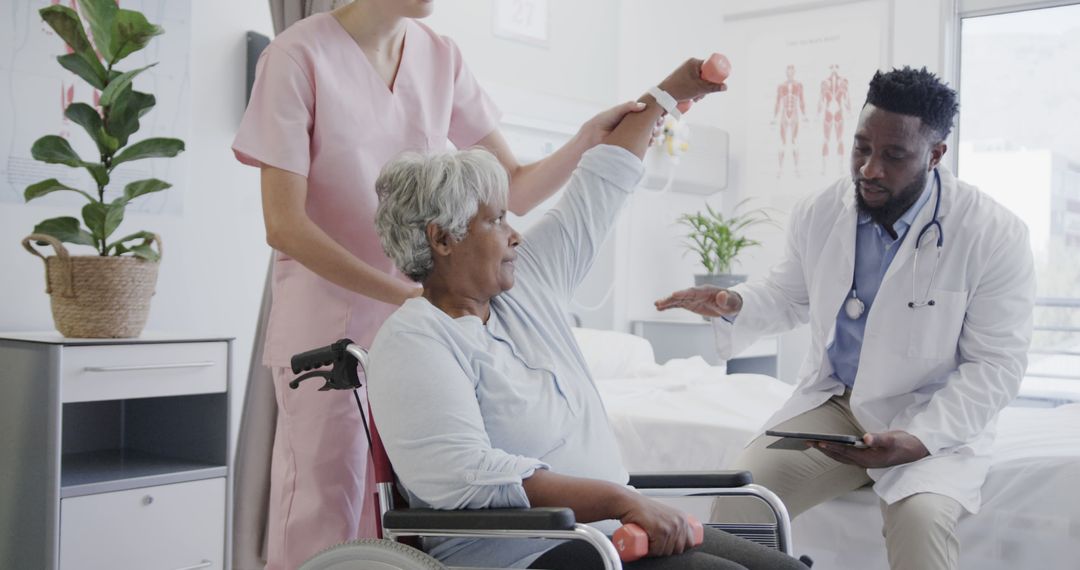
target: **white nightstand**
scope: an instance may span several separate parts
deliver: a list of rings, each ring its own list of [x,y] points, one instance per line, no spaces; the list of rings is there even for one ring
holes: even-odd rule
[[[225,569],[230,511],[229,396],[232,338],[185,338],[148,335],[138,339],[66,339],[55,333],[0,334],[0,462],[0,567],[55,570]]]
[[[659,320],[631,320],[631,332],[646,339],[652,344],[657,362],[661,364],[673,358],[688,358],[694,356],[700,356],[711,365],[718,365],[724,362],[718,356],[712,325],[705,320],[691,321]],[[778,367],[779,341],[777,337],[766,337],[759,340],[734,358],[727,361],[727,373],[757,373],[777,377]]]

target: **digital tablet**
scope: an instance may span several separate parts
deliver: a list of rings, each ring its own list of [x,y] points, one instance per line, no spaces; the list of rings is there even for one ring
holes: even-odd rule
[[[765,435],[782,438],[766,446],[771,449],[802,450],[807,449],[806,442],[826,442],[851,446],[857,448],[867,448],[860,437],[849,435],[779,431],[773,430],[767,430]]]

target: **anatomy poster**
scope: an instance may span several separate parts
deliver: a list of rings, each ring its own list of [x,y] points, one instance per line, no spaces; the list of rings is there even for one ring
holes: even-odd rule
[[[84,160],[97,161],[97,148],[82,128],[64,117],[64,109],[72,102],[81,101],[96,107],[100,93],[80,78],[60,66],[55,58],[68,52],[66,45],[41,18],[37,11],[52,4],[62,4],[77,10],[77,0],[10,0],[1,4],[4,13],[0,21],[0,187],[0,203],[23,203],[23,191],[29,185],[48,178],[55,178],[67,185],[90,191],[97,188],[84,169],[40,162],[31,158],[31,147],[38,138],[51,134],[64,137]],[[135,89],[156,96],[156,106],[140,120],[140,130],[132,135],[129,144],[150,137],[172,137],[184,140],[189,148],[190,96],[189,66],[191,5],[189,0],[119,0],[121,8],[141,11],[150,22],[163,27],[165,33],[152,39],[147,47],[120,61],[115,68],[128,71],[156,62],[156,66],[135,78]],[[167,181],[174,186],[166,191],[147,195],[131,203],[129,209],[148,213],[181,214],[187,178],[188,151],[174,158],[141,160],[124,164],[115,169],[105,197],[119,196],[128,182],[151,177]],[[72,205],[80,206],[85,200],[74,193],[58,192],[34,203],[43,207],[54,206],[69,211]]]
[[[849,175],[851,141],[869,81],[877,69],[888,67],[888,51],[891,41],[889,21],[890,2],[875,0],[783,12],[773,12],[736,21],[746,27],[748,41],[745,71],[746,88],[750,94],[747,100],[747,180],[750,185],[778,197],[787,197],[815,192],[839,177]]]

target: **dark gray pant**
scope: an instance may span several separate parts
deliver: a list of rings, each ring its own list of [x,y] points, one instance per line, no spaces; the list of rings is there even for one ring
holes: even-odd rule
[[[777,551],[706,526],[702,545],[681,554],[660,558],[647,558],[623,565],[626,570],[797,570],[806,570],[806,566],[797,560]],[[575,540],[566,542],[546,552],[529,567],[535,569],[562,570],[600,570],[604,567],[600,556],[592,546],[582,541]]]

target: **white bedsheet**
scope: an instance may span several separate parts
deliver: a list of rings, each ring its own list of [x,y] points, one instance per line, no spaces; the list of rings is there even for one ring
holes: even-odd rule
[[[699,358],[673,360],[661,366],[655,365],[646,371],[637,371],[640,377],[597,380],[597,384],[619,443],[625,465],[630,472],[721,469],[730,464],[742,447],[755,435],[756,431],[790,394],[793,387],[768,376],[752,374],[726,375],[724,367],[710,366]]]
[[[1051,408],[1007,408],[1000,417],[993,466],[983,490],[983,509],[978,515],[964,517],[959,525],[963,569],[1080,568],[1080,472],[1080,403]],[[635,377],[596,380],[630,472],[724,469],[791,392],[792,387],[764,375],[725,375],[723,367],[711,367],[699,359],[686,359],[633,372]],[[887,570],[877,496],[865,488],[810,510],[795,521],[793,531],[797,551],[815,558],[815,570],[846,569]]]

